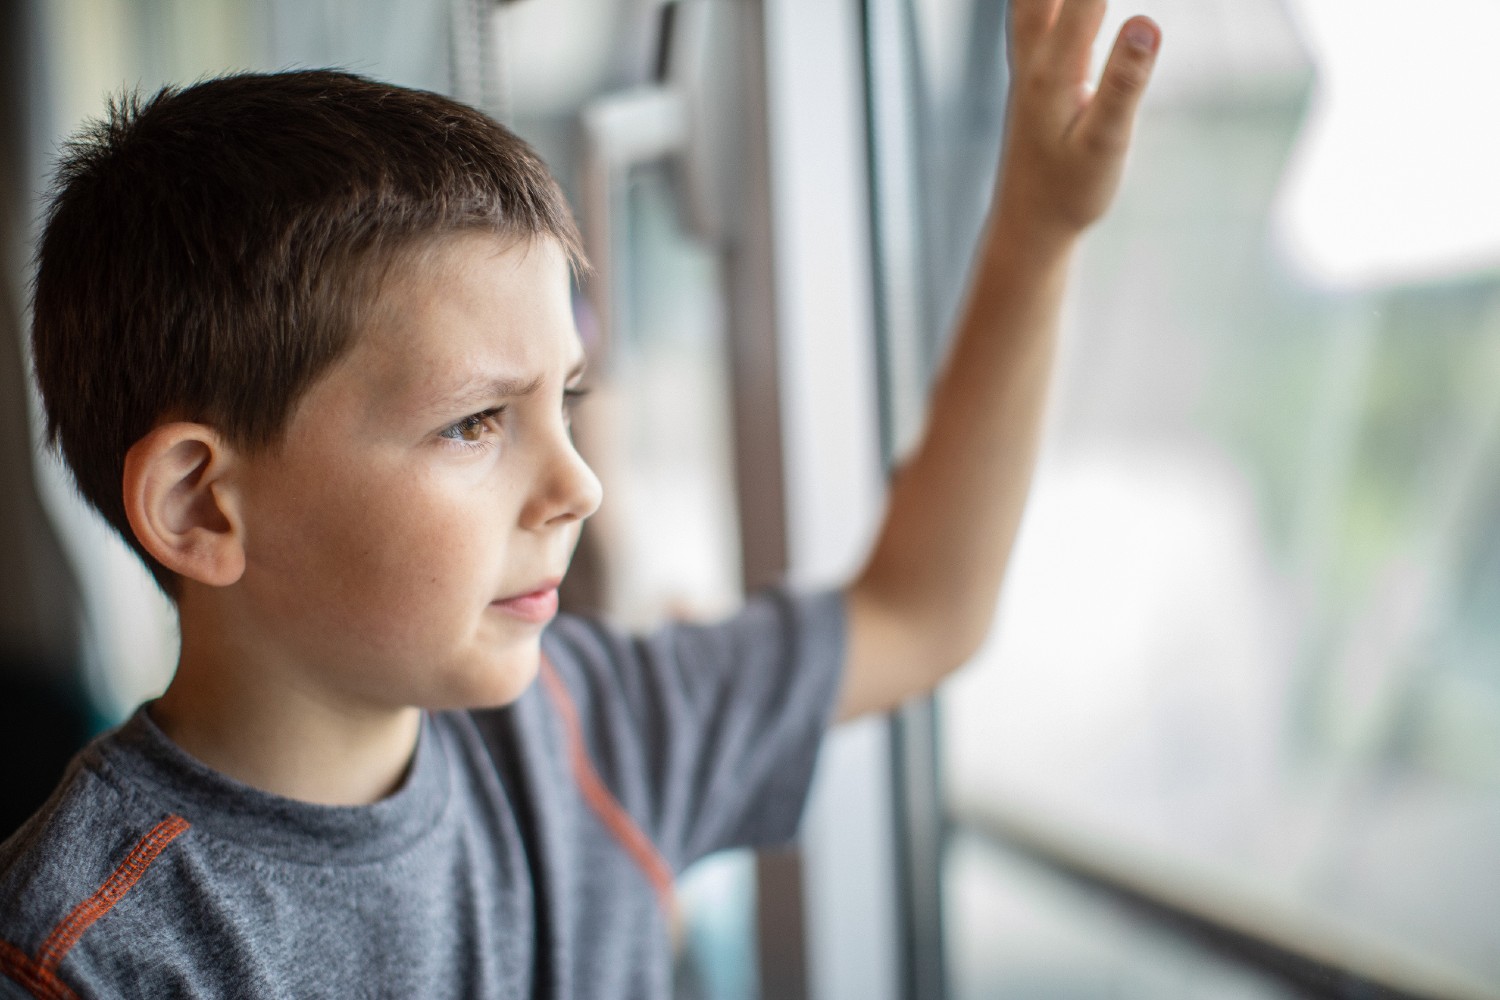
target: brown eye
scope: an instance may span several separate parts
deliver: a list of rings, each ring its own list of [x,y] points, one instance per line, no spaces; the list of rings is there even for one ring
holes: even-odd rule
[[[439,432],[439,436],[445,439],[470,443],[479,443],[495,417],[501,412],[497,408],[468,416]]]

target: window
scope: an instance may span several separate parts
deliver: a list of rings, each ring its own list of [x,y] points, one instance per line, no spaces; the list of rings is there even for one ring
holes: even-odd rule
[[[1154,942],[1149,921],[1120,921],[1097,902],[1085,923],[1079,897],[1034,866],[1135,890],[1312,961],[1306,976],[1349,974],[1428,996],[1492,996],[1499,990],[1495,867],[1488,859],[1500,801],[1495,769],[1500,702],[1496,639],[1497,352],[1500,348],[1500,203],[1466,171],[1488,154],[1439,120],[1492,121],[1492,88],[1466,77],[1464,52],[1493,41],[1496,15],[1482,4],[1446,4],[1432,36],[1413,37],[1393,9],[1325,3],[1162,3],[1119,5],[1111,24],[1140,8],[1162,22],[1166,39],[1122,194],[1077,261],[1049,438],[991,644],[939,701],[946,812],[955,826],[942,863],[953,996],[1024,995],[1049,980],[1088,997],[1134,986],[1154,996],[1281,995],[1277,983],[1205,971],[1203,951]],[[986,4],[902,3],[908,34],[908,161],[920,179],[911,228],[920,235],[922,329],[946,329],[989,176],[997,91],[972,86],[1004,51]]]

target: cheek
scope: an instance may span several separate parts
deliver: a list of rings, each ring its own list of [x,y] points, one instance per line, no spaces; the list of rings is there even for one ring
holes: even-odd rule
[[[404,482],[326,480],[320,489],[269,510],[255,560],[269,582],[281,581],[281,613],[297,617],[312,616],[321,629],[365,638],[388,649],[423,642],[423,629],[452,630],[480,611],[493,595],[503,542],[490,522],[423,480],[407,476]]]
[[[477,613],[492,597],[493,573],[487,572],[487,564],[499,556],[496,539],[485,526],[470,526],[456,513],[417,499],[392,510],[369,509],[328,528],[337,534],[335,562],[326,568],[340,605],[369,628],[391,635],[423,621],[438,624]]]

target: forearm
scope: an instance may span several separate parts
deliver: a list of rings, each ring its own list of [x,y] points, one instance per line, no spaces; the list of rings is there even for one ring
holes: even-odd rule
[[[1073,243],[1066,239],[1043,239],[1010,228],[1002,206],[978,264],[968,302],[934,391],[924,434],[891,483],[885,518],[869,559],[849,588],[850,615],[855,619],[853,659],[860,662],[889,661],[889,670],[870,670],[870,679],[889,678],[888,685],[858,692],[858,700],[876,708],[892,707],[916,690],[930,687],[973,653],[989,628],[1025,504],[1036,460],[1056,346],[1059,315]]]

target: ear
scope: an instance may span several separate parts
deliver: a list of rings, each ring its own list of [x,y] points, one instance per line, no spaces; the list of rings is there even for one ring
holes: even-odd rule
[[[142,546],[166,568],[182,577],[213,586],[227,586],[237,582],[245,570],[244,536],[233,479],[239,457],[211,426],[176,421],[156,427],[127,451],[123,480],[125,510],[131,527]]]

